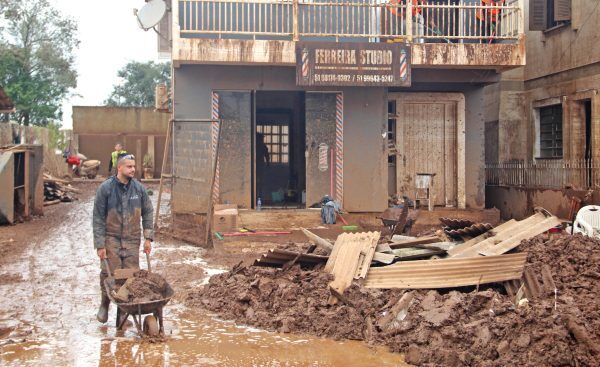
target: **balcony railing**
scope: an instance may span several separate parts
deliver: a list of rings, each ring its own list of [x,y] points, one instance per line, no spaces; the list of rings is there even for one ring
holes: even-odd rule
[[[480,0],[464,0],[460,2],[448,0],[395,0],[386,1],[379,0],[180,0],[178,11],[181,37],[227,38],[242,39],[326,40],[345,41],[360,40],[374,42],[390,40],[416,42],[515,42],[523,32],[523,19],[520,0],[509,0],[503,6],[482,5]]]
[[[486,165],[486,185],[495,186],[507,186],[531,188],[556,189],[572,188],[581,189],[600,189],[600,163],[589,160],[538,160],[531,162],[518,161],[489,164]]]

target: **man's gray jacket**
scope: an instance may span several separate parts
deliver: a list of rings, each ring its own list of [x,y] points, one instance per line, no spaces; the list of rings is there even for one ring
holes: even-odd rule
[[[93,212],[93,231],[95,248],[105,248],[107,238],[128,242],[139,242],[141,237],[140,219],[142,219],[143,233],[145,239],[153,240],[153,211],[151,201],[145,189],[141,183],[133,179],[126,185],[119,181],[116,176],[112,176],[100,185],[96,193]]]

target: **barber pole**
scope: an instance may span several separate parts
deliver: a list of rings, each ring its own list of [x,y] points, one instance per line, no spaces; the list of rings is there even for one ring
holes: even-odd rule
[[[343,94],[339,92],[336,96],[336,150],[335,148],[336,156],[335,164],[336,168],[336,186],[335,199],[343,206]]]
[[[309,79],[309,52],[307,48],[303,48],[302,51],[302,66],[301,73],[302,77],[305,81]]]
[[[408,69],[407,56],[406,52],[403,48],[400,52],[400,78],[405,81],[408,76]]]
[[[213,119],[212,126],[212,147],[213,157],[216,155],[217,143],[220,128],[219,123],[219,96],[217,92],[212,92],[212,103],[211,118]],[[217,157],[215,172],[214,182],[213,187],[213,203],[218,203],[220,191],[219,181],[220,173],[220,169],[219,158]]]

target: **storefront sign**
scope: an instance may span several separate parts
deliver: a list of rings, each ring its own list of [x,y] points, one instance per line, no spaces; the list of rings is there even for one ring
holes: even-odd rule
[[[410,55],[410,47],[405,45],[390,43],[347,42],[343,43],[329,42],[298,42],[296,46],[296,61],[297,85],[302,86],[402,86],[407,87],[411,85]]]

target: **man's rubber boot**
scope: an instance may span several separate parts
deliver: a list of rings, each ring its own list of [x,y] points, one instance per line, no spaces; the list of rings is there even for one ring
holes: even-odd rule
[[[107,295],[103,294],[102,295],[101,304],[98,311],[97,316],[97,320],[101,323],[106,323],[108,320],[108,314],[110,302],[110,300]]]

